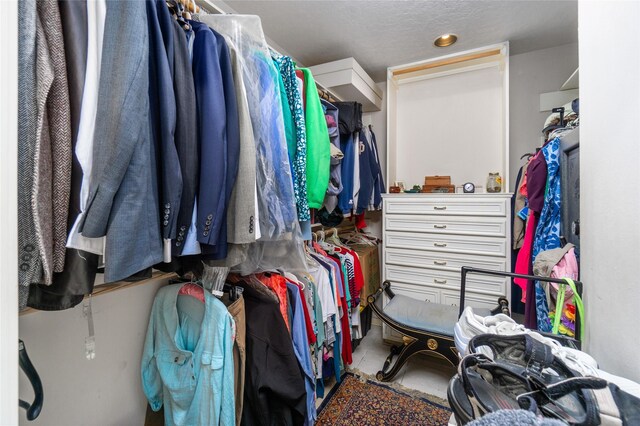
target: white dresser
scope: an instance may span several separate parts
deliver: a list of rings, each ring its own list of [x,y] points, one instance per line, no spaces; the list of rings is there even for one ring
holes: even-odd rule
[[[388,194],[384,196],[383,227],[383,279],[391,281],[393,292],[434,303],[459,305],[460,272],[461,266],[468,266],[503,271],[510,271],[510,194]],[[470,274],[467,278],[465,306],[495,308],[499,296],[505,296],[510,300],[510,279]],[[398,341],[400,335],[383,325],[383,338]]]

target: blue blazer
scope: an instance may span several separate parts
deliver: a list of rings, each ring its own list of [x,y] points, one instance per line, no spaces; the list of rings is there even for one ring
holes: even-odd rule
[[[229,51],[223,37],[212,31],[207,25],[190,20],[195,35],[192,61],[198,120],[198,138],[200,150],[200,178],[198,196],[197,229],[199,242],[204,245],[202,249],[203,253],[217,253],[216,258],[226,258],[226,208],[236,179],[239,156],[239,133],[238,114]],[[216,246],[215,250],[205,245]]]
[[[151,123],[149,111],[149,35],[147,25],[139,25],[147,19],[145,2],[124,2],[117,0],[107,0],[101,71],[99,87],[97,117],[93,157],[93,176],[89,190],[89,196],[81,231],[87,237],[100,237],[106,235],[105,266],[105,281],[109,282],[121,280],[162,261],[162,243],[159,220],[155,146],[151,142]]]

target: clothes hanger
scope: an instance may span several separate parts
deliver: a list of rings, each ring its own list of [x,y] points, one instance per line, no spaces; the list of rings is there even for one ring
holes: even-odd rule
[[[34,401],[30,404],[24,400],[19,400],[19,406],[27,411],[26,415],[27,420],[31,421],[37,418],[42,410],[43,402],[43,388],[41,380],[28,355],[23,341],[19,338],[19,367],[25,372],[34,391]]]
[[[312,258],[310,255],[310,251],[312,246],[312,242],[311,240],[304,244],[303,245],[304,249],[305,259],[308,265],[312,260]]]
[[[182,4],[177,0],[167,0],[166,2],[169,9],[172,14],[177,21],[185,31],[189,31],[191,28],[190,24],[185,20],[184,13],[184,8]]]
[[[341,247],[345,248],[345,247],[338,237],[338,229],[334,227],[333,229],[332,227],[333,234],[332,234],[330,242],[334,244],[337,247]]]
[[[230,284],[225,283],[223,289],[224,292],[229,294],[229,300],[234,301],[238,300],[241,296],[244,290],[242,287]]]
[[[523,154],[520,158],[520,160],[525,159],[523,158],[527,157],[527,160],[536,155],[533,153],[527,153]]]
[[[367,235],[363,233],[356,230],[344,235],[342,239],[344,240],[346,244],[358,244],[374,246],[378,244]]]
[[[186,295],[191,296],[197,299],[203,303],[205,303],[204,288],[196,283],[192,282],[187,283],[183,284],[178,293],[178,295]]]
[[[203,267],[202,283],[204,288],[211,292],[215,296],[220,298],[223,294],[224,286],[230,270],[230,267],[210,266],[201,260]]]

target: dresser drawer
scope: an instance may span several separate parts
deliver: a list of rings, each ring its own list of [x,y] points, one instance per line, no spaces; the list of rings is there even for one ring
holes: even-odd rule
[[[386,248],[384,251],[385,263],[391,265],[407,266],[433,269],[446,270],[459,273],[462,266],[466,266],[501,271],[507,271],[506,259],[502,257],[476,256],[450,253],[440,253],[428,251],[394,248]]]
[[[440,296],[441,290],[437,288],[433,288],[421,285],[409,284],[401,282],[395,282],[391,281],[391,289],[395,294],[399,294],[419,300],[434,303],[440,303]]]
[[[475,217],[432,215],[399,215],[389,214],[385,216],[385,228],[388,232],[392,230],[397,231],[418,232],[442,234],[455,234],[485,236],[502,237],[506,237],[507,218],[480,217]]]
[[[489,295],[470,292],[465,292],[465,307],[470,306],[473,308],[484,308],[492,310],[498,306],[498,297],[493,295]],[[459,306],[460,296],[458,291],[442,290],[441,295],[442,303],[455,306]]]
[[[469,196],[469,198],[461,197],[452,198],[442,197],[418,196],[416,197],[400,197],[396,198],[390,197],[385,198],[384,206],[386,214],[422,214],[445,215],[478,216],[491,216],[506,217],[507,209],[507,199],[478,197]]]
[[[422,233],[413,233],[398,231],[386,231],[385,248],[390,247],[423,250],[427,250],[437,252],[445,252],[506,257],[507,244],[505,238],[480,237],[475,236],[442,235]]]
[[[424,286],[434,289],[447,289],[459,291],[461,283],[461,278],[460,273],[447,271],[392,265],[386,265],[385,270],[385,280],[390,280],[393,289],[398,286],[402,287],[405,284],[410,284],[416,286]],[[506,294],[506,283],[507,279],[499,277],[494,277],[478,275],[468,275],[466,282],[466,291],[499,296]]]

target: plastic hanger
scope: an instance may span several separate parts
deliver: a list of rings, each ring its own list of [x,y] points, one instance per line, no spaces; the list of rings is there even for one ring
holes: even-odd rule
[[[338,237],[338,232],[337,228],[332,228],[333,233],[329,242],[333,244],[337,247],[345,247]]]
[[[371,239],[365,234],[357,231],[353,231],[343,236],[343,238],[347,245],[350,244],[357,244],[373,246],[377,245],[376,242]]]
[[[203,287],[192,282],[184,284],[179,290],[178,295],[188,295],[193,297],[199,300],[204,303],[205,301],[204,291]]]
[[[30,404],[24,400],[19,400],[19,406],[27,411],[26,416],[29,421],[36,419],[39,415],[42,409],[43,403],[43,387],[39,376],[28,355],[23,341],[20,338],[19,343],[19,364],[21,369],[25,372],[34,391],[34,401]]]

